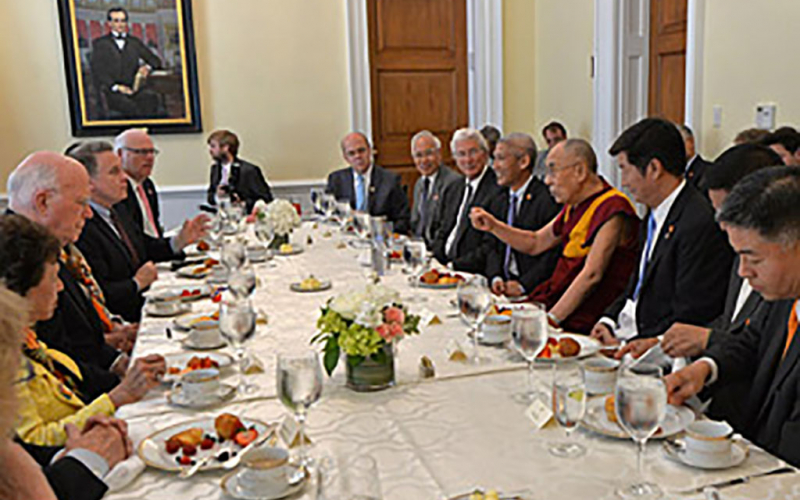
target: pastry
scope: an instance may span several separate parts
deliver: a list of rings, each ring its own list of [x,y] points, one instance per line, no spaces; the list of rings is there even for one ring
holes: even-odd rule
[[[618,422],[615,410],[615,395],[610,395],[606,397],[605,404],[605,409],[607,417],[610,422],[618,423]]]
[[[174,435],[167,440],[168,445],[177,445],[181,447],[186,446],[197,446],[203,439],[203,428],[190,428]]]
[[[229,413],[224,413],[215,418],[215,429],[219,437],[223,439],[230,439],[236,435],[241,430],[245,427],[238,417]]]
[[[563,358],[564,358],[577,356],[580,352],[581,348],[580,344],[572,338],[568,337],[561,337],[558,342],[558,351]]]

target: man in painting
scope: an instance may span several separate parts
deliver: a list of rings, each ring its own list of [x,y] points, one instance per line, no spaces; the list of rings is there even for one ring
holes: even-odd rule
[[[90,60],[93,80],[109,110],[127,118],[137,118],[154,117],[159,115],[160,101],[159,95],[152,91],[144,88],[145,81],[153,69],[161,68],[162,63],[159,57],[154,53],[139,39],[128,32],[128,13],[123,7],[115,7],[108,10],[107,19],[111,27],[111,32],[94,40]]]

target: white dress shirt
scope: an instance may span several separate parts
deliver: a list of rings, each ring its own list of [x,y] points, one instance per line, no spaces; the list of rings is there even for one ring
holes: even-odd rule
[[[135,195],[140,211],[143,217],[143,229],[146,234],[157,239],[159,236],[154,226],[158,222],[154,220],[152,222],[149,220],[147,208],[143,199],[140,193],[139,187],[142,183],[138,182],[129,176],[128,180],[133,185],[131,186]],[[152,212],[152,206],[151,208],[151,214]]]
[[[460,222],[460,216],[466,204],[470,202],[467,197],[469,190],[465,188],[461,203],[458,210],[457,215],[456,223],[450,233],[446,241],[445,248],[445,255],[449,254],[452,247],[455,241],[456,235]],[[472,180],[468,179],[465,180],[467,186],[472,186],[472,196],[474,197],[477,191],[479,185],[489,167],[484,167],[484,170]]]

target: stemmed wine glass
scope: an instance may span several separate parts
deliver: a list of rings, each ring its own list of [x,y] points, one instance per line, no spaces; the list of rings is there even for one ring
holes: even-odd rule
[[[311,460],[305,453],[306,438],[305,431],[305,425],[308,409],[321,398],[323,379],[317,352],[309,351],[300,355],[290,355],[278,354],[276,380],[278,396],[286,408],[294,412],[294,416],[298,424],[298,438],[299,444],[297,461],[298,465],[305,467],[311,464]]]
[[[417,238],[408,238],[403,245],[403,257],[407,272],[410,274],[409,281],[412,288],[417,288],[419,283],[419,277],[427,265],[427,249],[424,240]],[[406,300],[410,302],[422,302],[426,299],[423,297],[417,297],[415,293]]]
[[[351,219],[352,209],[349,200],[345,199],[336,201],[336,213],[341,230],[344,231]]]
[[[231,238],[224,241],[221,252],[221,261],[227,270],[229,277],[234,272],[241,268],[245,264],[246,258],[246,249],[244,244],[236,238]]]
[[[210,219],[207,225],[207,234],[209,241],[211,247],[215,249],[219,248],[222,236],[223,225],[222,216],[219,212],[212,217]]]
[[[473,347],[473,353],[471,359],[472,364],[480,364],[486,360],[479,356],[478,345],[478,329],[485,318],[492,304],[492,297],[485,277],[478,275],[459,282],[457,290],[457,300],[459,309],[462,316],[472,327],[471,331]]]
[[[252,265],[248,261],[241,267],[231,272],[228,281],[228,287],[234,296],[241,299],[246,299],[253,295],[256,288],[256,276]]]
[[[322,194],[321,205],[326,221],[331,222],[333,217],[336,206],[336,199],[334,195],[326,193]]]
[[[637,463],[637,470],[641,482],[632,484],[616,490],[617,495],[625,499],[653,499],[663,497],[663,492],[657,484],[646,481],[643,470],[643,457],[647,440],[654,434],[665,418],[667,402],[667,393],[661,366],[645,363],[639,363],[620,368],[617,378],[615,393],[615,412],[620,425],[631,437],[638,446]]]
[[[256,328],[256,314],[250,301],[246,299],[233,298],[220,302],[219,319],[219,326],[221,334],[235,351],[239,364],[239,377],[237,389],[240,394],[248,394],[257,389],[255,385],[245,383],[243,378],[244,364],[245,342],[254,336]]]
[[[322,199],[325,192],[323,188],[311,188],[310,193],[310,197],[314,210],[316,216],[320,216],[323,212]]]
[[[578,363],[571,361],[564,361],[554,366],[552,394],[552,407],[555,418],[559,425],[565,428],[567,441],[550,446],[549,452],[557,457],[573,458],[586,454],[586,449],[583,445],[576,443],[570,439],[571,434],[585,415],[586,407],[586,396],[584,372]]]
[[[540,397],[541,393],[535,389],[535,360],[544,348],[548,339],[548,324],[544,306],[537,303],[527,303],[512,311],[511,328],[514,347],[527,362],[528,367],[527,374],[527,391],[513,395],[516,401],[527,406]]]

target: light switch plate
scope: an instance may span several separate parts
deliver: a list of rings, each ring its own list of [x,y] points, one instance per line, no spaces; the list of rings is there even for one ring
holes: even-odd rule
[[[767,104],[759,104],[756,108],[756,127],[765,130],[771,130],[775,128],[776,124],[776,105],[769,103]]]

